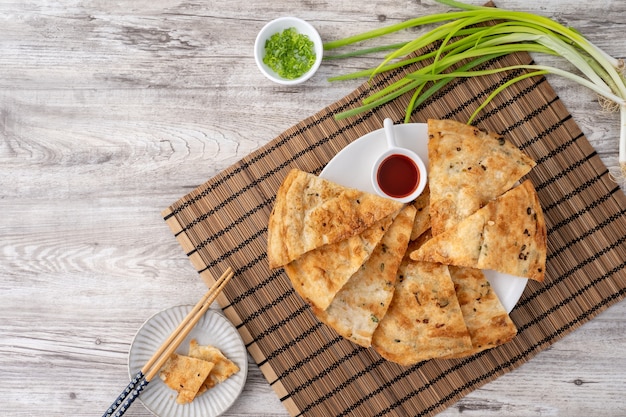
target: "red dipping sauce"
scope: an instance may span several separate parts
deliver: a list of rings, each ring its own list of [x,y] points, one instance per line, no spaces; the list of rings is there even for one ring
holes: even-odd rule
[[[395,198],[402,198],[407,196],[414,192],[418,186],[420,178],[420,174],[419,169],[415,163],[407,156],[400,154],[392,154],[382,161],[378,169],[376,178],[379,186],[382,191],[389,196]]]

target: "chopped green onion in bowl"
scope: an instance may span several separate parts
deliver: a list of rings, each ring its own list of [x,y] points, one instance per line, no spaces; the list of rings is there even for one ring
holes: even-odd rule
[[[265,55],[262,61],[281,77],[287,79],[291,80],[299,78],[311,69],[315,62],[315,51],[314,44],[307,35],[299,33],[294,27],[289,27],[281,32],[277,32],[265,41]]]
[[[323,57],[323,45],[320,35],[312,25],[301,19],[293,17],[283,17],[274,20],[265,25],[256,38],[254,51],[256,63],[263,74],[269,79],[277,83],[285,85],[292,85],[301,83],[307,80],[316,72],[320,65]]]

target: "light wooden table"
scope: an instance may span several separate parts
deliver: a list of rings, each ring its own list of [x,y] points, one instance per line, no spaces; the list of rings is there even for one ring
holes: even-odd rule
[[[144,0],[128,1],[62,1],[0,2],[0,366],[0,416],[99,416],[127,382],[127,351],[137,329],[150,315],[168,306],[194,303],[206,289],[160,216],[160,211],[229,165],[268,142],[290,126],[351,92],[360,82],[329,83],[326,77],[379,63],[378,58],[325,63],[315,77],[301,87],[283,87],[269,83],[255,67],[251,49],[257,32],[269,19],[292,14],[311,21],[327,41],[446,8],[429,1],[291,1],[255,2],[239,0],[191,1]],[[444,412],[443,416],[626,416],[626,303],[616,305],[518,369],[475,391]],[[544,14],[574,27],[615,57],[626,57],[626,2],[619,0],[584,2],[576,0],[499,0],[498,7]],[[602,112],[593,93],[553,76],[550,81],[608,167],[617,167],[618,115]],[[226,416],[287,416],[286,411],[253,362],[244,392]],[[138,402],[129,409],[128,416],[150,416]],[[551,58],[541,56],[537,62],[560,65]]]

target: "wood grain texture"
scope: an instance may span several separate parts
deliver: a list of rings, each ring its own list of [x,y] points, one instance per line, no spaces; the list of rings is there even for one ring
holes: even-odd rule
[[[292,14],[311,21],[328,41],[428,13],[445,11],[446,7],[427,1],[354,2],[345,0],[276,2],[143,0],[114,2],[65,0],[54,2],[0,2],[0,232],[0,400],[3,416],[99,416],[128,381],[126,354],[137,329],[150,315],[169,306],[194,303],[206,289],[161,218],[161,210],[226,167],[269,141],[293,124],[351,92],[362,80],[329,84],[328,76],[376,65],[377,57],[327,62],[313,79],[298,88],[273,85],[256,70],[251,50],[257,32],[269,19]],[[475,391],[441,414],[445,416],[621,416],[626,414],[626,305],[621,302],[516,370]],[[626,58],[626,3],[618,0],[587,3],[570,0],[500,0],[497,6],[547,15],[576,28],[611,55]],[[618,115],[600,111],[595,95],[562,79],[550,76],[551,83],[609,169],[617,168]],[[286,411],[253,362],[242,397],[224,414],[228,416],[288,416]],[[125,415],[146,417],[152,415],[138,403]],[[537,63],[564,66],[556,58],[536,56]],[[395,41],[415,34],[405,32],[392,36]]]

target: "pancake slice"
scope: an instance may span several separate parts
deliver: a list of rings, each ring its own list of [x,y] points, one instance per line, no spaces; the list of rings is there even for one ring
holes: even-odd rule
[[[346,283],[337,294],[328,308],[324,310],[313,308],[314,314],[323,322],[332,328],[343,337],[365,347],[370,347],[373,333],[388,309],[393,294],[397,271],[407,249],[415,215],[417,210],[411,205],[407,205],[397,216],[369,258]]]
[[[417,250],[410,253],[411,259],[481,269],[489,269],[516,276],[529,278],[540,282],[544,281],[547,249],[547,231],[541,207],[535,190],[530,181],[527,180],[471,215],[452,228],[434,237]]]
[[[384,218],[362,233],[332,244],[328,244],[304,254],[283,267],[291,281],[294,288],[302,298],[314,307],[320,310],[326,310],[339,291],[352,276],[370,256],[397,214]]]
[[[427,185],[421,195],[414,200],[412,204],[417,210],[411,234],[411,241],[415,240],[425,232],[431,228],[430,219],[430,212],[429,203],[430,193],[428,185]]]
[[[214,365],[209,374],[200,387],[197,394],[198,395],[212,388],[216,385],[224,381],[239,371],[239,367],[235,363],[231,361],[216,347],[208,345],[204,346],[199,344],[194,338],[190,342],[189,352],[188,354],[190,357],[200,359],[214,364]]]
[[[449,266],[450,272],[465,323],[468,329],[472,343],[471,349],[452,356],[457,357],[468,356],[503,344],[511,340],[517,333],[517,329],[495,293],[482,271],[472,268]]]
[[[428,262],[413,262],[406,256],[399,269],[393,298],[386,314],[375,331],[372,340],[372,346],[383,358],[406,366],[430,359],[447,357],[472,349],[472,342],[462,314],[451,277],[447,266]]]
[[[284,180],[278,190],[274,206],[269,218],[268,227],[268,259],[270,268],[277,268],[285,265],[312,250],[347,239],[363,232],[377,222],[400,210],[402,203],[373,194],[342,186],[312,174],[293,169]]]
[[[173,354],[167,361],[160,372],[160,377],[166,385],[179,393],[175,401],[179,404],[187,404],[192,402],[214,365],[212,362],[208,362],[203,360],[177,354]]]
[[[437,236],[457,224],[463,219],[508,190],[535,166],[535,162],[502,136],[497,134],[483,131],[475,127],[451,120],[432,120],[428,121],[429,140],[428,144],[430,195],[430,213],[433,236]]]

